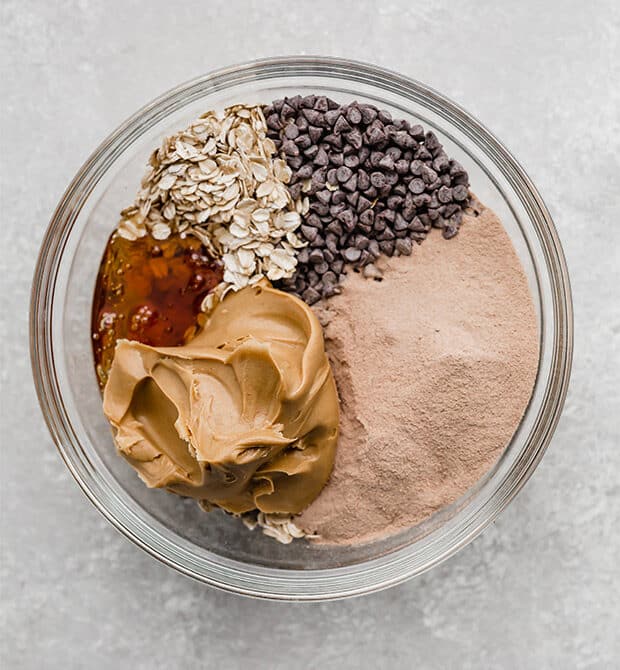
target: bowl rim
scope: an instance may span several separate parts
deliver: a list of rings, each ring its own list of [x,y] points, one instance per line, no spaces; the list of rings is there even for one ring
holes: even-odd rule
[[[453,101],[424,84],[387,69],[349,59],[315,56],[286,56],[249,61],[220,69],[194,78],[164,93],[142,107],[102,141],[78,171],[67,188],[53,214],[41,244],[33,279],[30,307],[30,349],[32,370],[37,394],[45,421],[62,459],[82,490],[93,504],[116,529],[158,560],[193,578],[221,589],[245,595],[280,600],[326,600],[370,593],[399,583],[426,571],[450,557],[468,544],[491,524],[522,488],[543,456],[560,417],[569,384],[573,347],[573,321],[571,291],[566,262],[552,219],[539,193],[523,168],[502,143],[474,117]],[[247,564],[217,557],[216,563],[224,572],[212,569],[206,574],[187,562],[182,565],[165,551],[156,532],[147,539],[102,503],[92,482],[87,481],[72,460],[63,442],[71,438],[72,429],[63,419],[62,395],[54,380],[54,361],[50,322],[45,316],[53,300],[57,267],[80,209],[107,168],[102,168],[103,159],[111,160],[120,152],[121,139],[139,135],[141,127],[165,117],[184,96],[208,89],[216,90],[234,85],[240,78],[311,75],[366,80],[385,90],[407,91],[421,96],[450,123],[459,120],[470,139],[488,156],[501,161],[522,201],[527,200],[529,221],[535,216],[541,227],[546,259],[552,270],[555,332],[552,366],[556,373],[550,376],[544,426],[536,449],[530,456],[520,477],[495,508],[469,525],[457,542],[439,552],[421,569],[396,569],[393,573],[371,560],[358,564],[370,579],[362,584],[348,582],[341,568],[310,570],[263,568],[254,572],[247,570]],[[226,570],[231,566],[244,579],[229,581]],[[308,591],[300,588],[295,579],[317,583]],[[256,574],[261,574],[262,582],[257,586]]]

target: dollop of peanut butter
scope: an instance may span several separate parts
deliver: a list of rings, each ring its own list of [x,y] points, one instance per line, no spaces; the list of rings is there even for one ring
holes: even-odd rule
[[[321,325],[304,302],[263,282],[228,295],[214,310],[203,331],[185,346],[156,348],[128,340],[119,340],[104,393],[104,411],[113,426],[117,448],[149,487],[157,487],[208,502],[238,514],[255,509],[266,512],[299,513],[320,493],[332,470],[338,434],[339,406],[335,383],[325,351]]]

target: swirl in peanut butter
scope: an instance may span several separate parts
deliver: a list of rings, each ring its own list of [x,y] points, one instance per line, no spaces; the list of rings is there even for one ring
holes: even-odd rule
[[[236,514],[256,509],[266,512],[299,513],[317,496],[331,474],[338,434],[338,396],[324,347],[323,334],[316,317],[305,303],[264,283],[228,295],[213,312],[203,331],[185,346],[156,348],[123,339],[118,343],[104,394],[104,410],[113,427],[118,449],[149,487],[161,487],[181,495],[207,501]]]

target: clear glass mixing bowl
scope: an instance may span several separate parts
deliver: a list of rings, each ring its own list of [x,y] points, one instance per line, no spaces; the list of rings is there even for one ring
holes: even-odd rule
[[[152,555],[185,574],[212,585],[242,594],[278,599],[318,600],[362,594],[386,587],[419,574],[451,556],[480,533],[513,498],[538,465],[558,419],[567,389],[572,353],[572,313],[567,269],[556,232],[544,203],[522,168],[490,132],[456,104],[420,83],[374,66],[339,59],[297,57],[270,59],[224,69],[179,86],[140,110],[102,143],[76,175],[55,211],[43,242],[34,279],[31,306],[31,357],[42,411],[61,456],[86,495],[115,527]],[[519,429],[494,469],[462,498],[418,526],[391,537],[357,547],[323,548],[303,541],[284,546],[256,532],[249,533],[239,521],[220,513],[204,514],[194,502],[146,488],[123,459],[116,456],[93,369],[89,325],[93,289],[101,255],[121,209],[132,202],[150,152],[166,136],[208,109],[220,109],[235,102],[262,103],[297,93],[324,93],[343,103],[355,99],[374,104],[435,131],[449,153],[467,167],[475,194],[500,215],[525,269],[536,305],[540,329],[540,363],[533,395]]]

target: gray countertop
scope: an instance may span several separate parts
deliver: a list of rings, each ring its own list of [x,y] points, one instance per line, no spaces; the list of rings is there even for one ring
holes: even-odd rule
[[[601,2],[377,2],[125,2],[4,0],[0,9],[2,88],[1,202],[5,229],[1,268],[2,424],[0,665],[4,668],[232,668],[551,668],[610,669],[619,658],[620,596],[619,301],[620,231],[620,11],[615,1]],[[145,102],[178,83],[209,70],[248,59],[291,53],[321,53],[370,61],[420,79],[461,103],[498,135],[517,156],[540,189],[554,217],[568,260],[573,284],[576,326],[575,361],[567,405],[551,446],[532,480],[494,525],[456,557],[418,579],[379,594],[348,601],[309,605],[254,601],[222,593],[193,582],[154,561],[113,530],[85,499],[57,454],[39,413],[28,364],[27,317],[30,283],[38,247],[51,212],[73,174],[102,137]]]

